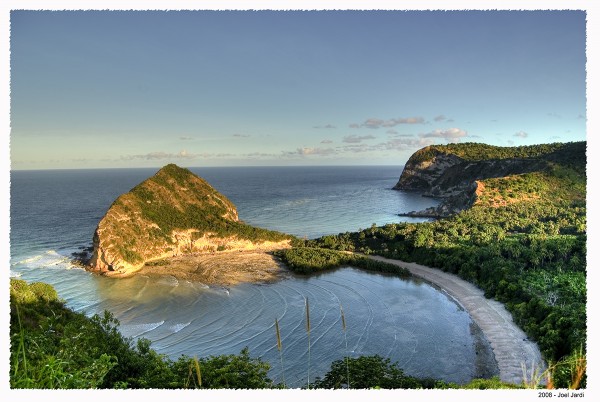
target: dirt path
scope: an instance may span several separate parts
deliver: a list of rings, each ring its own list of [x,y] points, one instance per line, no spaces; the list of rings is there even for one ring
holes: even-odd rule
[[[446,273],[440,270],[431,268],[414,263],[409,263],[377,256],[368,257],[407,268],[415,276],[423,279],[439,287],[458,302],[470,315],[474,322],[478,325],[491,346],[500,372],[499,378],[505,382],[517,384],[521,384],[524,379],[523,367],[526,367],[528,381],[537,370],[538,375],[543,371],[540,367],[546,368],[539,350],[536,344],[528,339],[526,335],[513,321],[511,315],[500,302],[485,297],[483,291],[472,284],[454,275]]]

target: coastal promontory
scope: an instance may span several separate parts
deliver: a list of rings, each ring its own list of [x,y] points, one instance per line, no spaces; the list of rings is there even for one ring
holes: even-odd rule
[[[399,190],[420,192],[425,196],[442,199],[438,206],[429,208],[423,211],[413,211],[403,214],[411,216],[446,217],[471,207],[477,200],[478,194],[482,192],[487,179],[509,179],[520,175],[551,170],[555,165],[572,166],[585,171],[586,149],[586,142],[573,142],[511,147],[502,147],[476,143],[467,143],[429,146],[416,151],[406,163],[400,178],[394,189]],[[502,202],[510,202],[519,201],[505,196]]]
[[[93,238],[93,252],[88,264],[88,269],[112,276],[128,276],[140,270],[147,264],[161,262],[178,257],[203,255],[231,251],[271,250],[288,247],[291,237],[281,233],[247,225],[239,220],[236,207],[230,200],[188,169],[170,163],[162,168],[158,172],[115,200],[97,226]]]

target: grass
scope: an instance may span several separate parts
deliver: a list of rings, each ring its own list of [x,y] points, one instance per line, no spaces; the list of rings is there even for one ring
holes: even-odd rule
[[[342,328],[344,333],[345,347],[346,360],[347,376],[347,386],[349,390],[350,388],[350,382],[349,365],[348,346],[346,330],[346,322],[344,313],[341,303],[340,305],[340,312],[342,324]]]
[[[310,370],[311,356],[310,352],[311,344],[310,335],[311,331],[310,322],[309,303],[308,298],[305,298],[306,323],[306,329],[308,340],[308,355],[307,376],[307,389],[310,389]]]
[[[525,388],[532,388],[537,389],[543,387],[547,389],[556,389],[556,383],[564,383],[568,384],[567,388],[571,390],[579,389],[586,386],[587,358],[581,347],[580,350],[556,363],[550,364],[548,368],[542,372],[532,368],[532,373],[529,379],[526,375],[525,367],[523,367],[523,384]]]
[[[284,389],[285,387],[285,377],[283,360],[282,349],[282,344],[280,330],[277,318],[275,320],[276,335],[277,341],[277,348],[279,353],[281,365],[282,373],[282,382]]]

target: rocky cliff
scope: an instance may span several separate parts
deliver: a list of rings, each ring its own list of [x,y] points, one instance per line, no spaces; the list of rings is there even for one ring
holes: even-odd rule
[[[403,214],[410,216],[442,217],[457,213],[473,205],[476,199],[476,191],[481,180],[505,177],[546,170],[554,163],[568,164],[580,168],[581,160],[585,170],[585,160],[586,142],[562,144],[557,143],[523,147],[496,147],[483,144],[466,143],[442,146],[438,145],[423,148],[414,153],[407,162],[399,180],[393,189],[420,192],[425,196],[443,199],[439,206],[420,211],[413,211]]]
[[[204,180],[186,169],[171,164],[162,168],[155,174],[115,200],[99,223],[93,237],[93,253],[88,265],[88,269],[115,276],[126,276],[135,272],[142,268],[146,262],[188,254],[229,250],[239,250],[278,248],[286,247],[290,240],[289,236],[279,233],[249,226],[239,221],[235,205],[212,187]]]

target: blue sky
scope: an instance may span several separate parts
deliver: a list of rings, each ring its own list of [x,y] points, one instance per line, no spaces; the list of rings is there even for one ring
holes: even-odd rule
[[[10,17],[11,116],[10,151],[11,169],[135,167],[158,167],[171,162],[186,166],[307,165],[343,165],[404,164],[413,152],[426,145],[454,142],[480,142],[503,146],[586,140],[586,11],[361,11],[12,11]]]

